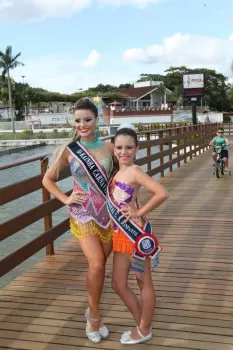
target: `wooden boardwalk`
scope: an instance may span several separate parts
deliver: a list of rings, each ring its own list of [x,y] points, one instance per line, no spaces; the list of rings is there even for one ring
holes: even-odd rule
[[[233,350],[233,196],[233,177],[227,176],[218,180],[212,174],[210,163],[210,150],[178,169],[161,180],[168,190],[171,198],[161,207],[150,215],[155,231],[163,248],[160,265],[154,276],[154,282],[157,293],[157,306],[153,321],[154,337],[150,342],[134,347],[139,350],[167,350],[190,349],[215,350]],[[112,257],[108,262],[105,287],[101,306],[102,314],[111,332],[110,338],[97,345],[92,344],[86,339],[84,314],[87,303],[85,292],[85,277],[87,266],[76,240],[72,238],[57,249],[55,256],[45,258],[2,290],[0,294],[0,349],[46,350],[105,349],[119,349],[126,348],[119,343],[120,334],[134,324],[131,317],[118,297],[111,289],[111,271]],[[133,274],[131,274],[130,284],[138,292]],[[142,202],[148,197],[148,193],[143,193]]]

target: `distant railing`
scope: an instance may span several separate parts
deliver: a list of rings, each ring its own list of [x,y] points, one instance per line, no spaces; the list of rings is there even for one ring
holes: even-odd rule
[[[233,123],[232,123],[226,122],[228,123],[223,123],[224,130],[224,134],[227,136],[233,136]]]
[[[40,161],[41,167],[41,173],[35,176],[7,186],[0,189],[0,206],[8,203],[40,189],[42,190],[42,203],[26,212],[15,217],[5,222],[0,225],[0,241],[4,240],[37,221],[44,218],[44,232],[34,239],[9,255],[2,258],[0,265],[0,277],[4,275],[45,247],[47,256],[54,254],[54,241],[69,230],[69,219],[65,218],[62,222],[54,226],[52,222],[52,213],[64,206],[58,199],[51,199],[49,192],[42,186],[42,180],[48,166],[48,161],[47,154],[42,154],[35,157],[29,157],[10,164],[0,165],[0,171],[27,164],[33,162]],[[147,171],[150,176],[160,174],[162,178],[166,169],[173,171],[174,165],[180,168],[182,161],[186,164],[187,160],[208,149],[210,141],[215,134],[217,129],[222,124],[211,124],[207,125],[187,126],[180,127],[159,129],[139,132],[140,149],[146,149],[146,156],[136,160],[136,164],[141,165],[147,165]],[[70,176],[70,172],[67,167],[60,175],[58,181],[66,178]],[[158,160],[160,164],[152,169],[152,162]],[[111,141],[113,137],[105,137],[103,140],[107,142]],[[156,152],[151,148],[156,146],[158,146]],[[65,194],[70,196],[72,189]],[[166,156],[168,161],[163,161]]]

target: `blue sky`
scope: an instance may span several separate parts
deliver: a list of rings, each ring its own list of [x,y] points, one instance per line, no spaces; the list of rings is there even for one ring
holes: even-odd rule
[[[136,81],[141,73],[163,73],[166,68],[183,64],[191,68],[200,66],[215,69],[223,73],[231,79],[230,63],[233,58],[233,0],[227,0],[80,0],[0,0],[0,49],[4,50],[7,45],[12,45],[14,53],[22,52],[21,60],[25,63],[25,67],[17,68],[12,74],[17,81],[22,80],[21,76],[26,75],[25,79],[30,85],[60,92],[69,93],[101,83],[117,84]]]

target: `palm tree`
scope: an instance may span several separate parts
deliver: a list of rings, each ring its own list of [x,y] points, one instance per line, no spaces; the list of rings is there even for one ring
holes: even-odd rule
[[[19,56],[20,58],[21,52],[14,56],[13,57],[12,51],[12,47],[8,45],[5,51],[6,52],[0,51],[0,69],[2,69],[2,76],[4,79],[7,75],[8,88],[9,100],[10,109],[11,113],[12,127],[12,132],[15,133],[14,116],[14,114],[12,106],[12,92],[11,88],[12,88],[10,75],[10,71],[18,66],[23,66],[24,64],[23,63],[18,61]]]
[[[181,106],[183,104],[184,100],[182,94],[182,90],[180,85],[176,85],[174,88],[173,93],[174,98],[175,96],[177,106]]]

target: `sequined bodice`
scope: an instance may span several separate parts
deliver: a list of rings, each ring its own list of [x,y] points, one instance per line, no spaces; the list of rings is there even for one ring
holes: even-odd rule
[[[93,220],[102,227],[106,227],[110,220],[108,214],[106,205],[106,201],[103,197],[99,192],[86,173],[80,161],[75,157],[73,157],[70,163],[70,167],[72,176],[74,181],[74,190],[78,192],[85,192],[85,200],[82,205],[78,204],[73,204],[68,207],[69,213],[74,217],[81,222],[85,223],[91,220]],[[101,140],[95,145],[90,144],[90,148],[86,143],[85,146],[93,157],[101,166],[108,179],[112,169],[112,157],[110,153]]]
[[[125,205],[123,204],[128,204],[132,201],[135,190],[135,188],[133,188],[129,185],[115,180],[112,182],[111,189],[111,193],[115,202],[120,206]]]
[[[123,205],[131,203],[133,206],[138,207],[137,200],[137,192],[138,188],[134,188],[129,185],[119,181],[116,181],[115,178],[112,182],[110,189],[111,195],[116,204],[120,207],[124,206]],[[142,225],[144,219],[140,218],[136,218],[138,219],[133,219],[140,225]],[[115,223],[112,223],[113,230],[118,233],[119,228]]]
[[[86,146],[89,152],[97,161],[101,166],[107,178],[109,178],[112,168],[112,159],[111,155],[102,142],[100,142],[96,148]],[[93,186],[92,182],[91,181],[87,175],[81,163],[78,159],[73,157],[70,164],[70,167],[73,178],[76,184],[78,184],[87,194],[88,192],[88,188]]]

